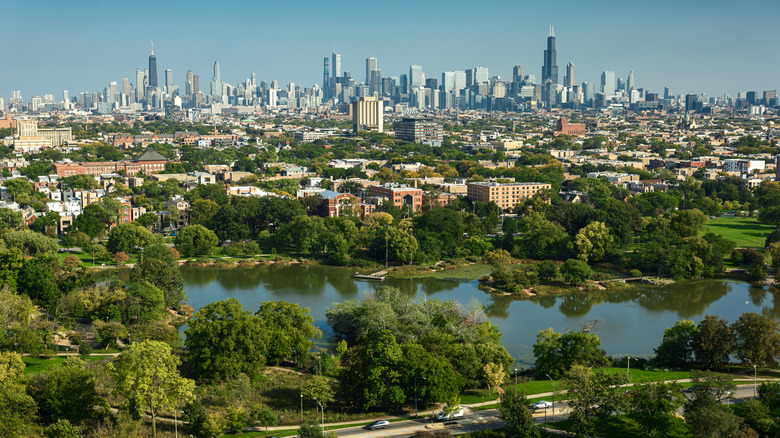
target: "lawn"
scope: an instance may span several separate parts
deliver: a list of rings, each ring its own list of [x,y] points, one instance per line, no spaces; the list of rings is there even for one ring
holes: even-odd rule
[[[596,436],[607,438],[620,438],[627,437],[646,436],[646,430],[641,429],[635,421],[625,416],[612,416],[605,422],[597,422],[596,431]],[[688,438],[690,435],[683,419],[679,418],[675,418],[672,429],[666,436],[672,438],[676,437],[681,438]],[[550,429],[568,430],[571,425],[569,420],[565,420],[546,424]]]
[[[763,248],[766,237],[776,228],[771,225],[763,224],[759,222],[757,218],[743,217],[719,217],[721,218],[711,219],[706,223],[702,234],[709,232],[719,234],[725,238],[735,241],[737,247],[748,247]]]
[[[492,271],[492,266],[481,263],[466,263],[468,264],[456,265],[444,264],[439,266],[433,273],[426,267],[403,267],[395,268],[391,276],[398,278],[417,278],[421,277],[442,279],[465,280],[475,280],[482,276],[487,275]]]
[[[36,358],[25,356],[22,359],[26,366],[24,373],[27,374],[37,374],[45,372],[51,368],[64,362],[66,357],[60,356],[49,358]],[[96,362],[107,358],[107,356],[90,356],[84,359],[87,362]]]

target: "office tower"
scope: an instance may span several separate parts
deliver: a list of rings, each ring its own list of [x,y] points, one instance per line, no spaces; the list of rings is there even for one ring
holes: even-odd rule
[[[523,73],[524,69],[521,65],[517,65],[513,67],[513,78],[512,82],[517,83],[519,83],[523,81]]]
[[[331,65],[332,69],[332,76],[333,78],[337,78],[341,76],[342,72],[341,67],[341,55],[335,52],[335,51],[333,52],[332,53],[332,61]]]
[[[466,87],[470,89],[474,86],[476,82],[475,79],[476,73],[476,69],[474,68],[470,68],[472,69],[468,69],[465,71],[466,77]]]
[[[323,90],[325,95],[325,99],[328,99],[330,96],[331,81],[330,74],[330,68],[329,63],[330,61],[328,57],[324,57],[323,62]]]
[[[193,94],[198,94],[199,92],[199,75],[193,75]]]
[[[475,84],[479,84],[488,82],[489,76],[488,68],[482,67],[478,67],[474,69],[474,78]]]
[[[221,101],[223,93],[223,85],[221,79],[219,63],[218,61],[215,61],[214,68],[213,78],[211,82],[211,90],[212,101],[216,100]]]
[[[670,89],[668,87],[664,87],[664,99],[669,99],[671,98]]]
[[[135,97],[136,102],[142,102],[145,97],[145,85],[144,87],[145,77],[144,72],[139,68],[136,72],[136,90],[135,88],[136,99]]]
[[[422,86],[424,85],[424,76],[422,71],[422,67],[419,65],[411,65],[409,73],[409,83],[411,88]]]
[[[69,91],[67,90],[63,90],[63,102],[69,103],[70,101],[69,95]]]
[[[194,75],[192,71],[188,70],[186,74],[185,90],[185,94],[188,96],[192,96],[194,93]]]
[[[543,84],[549,78],[554,84],[558,84],[558,70],[556,57],[555,40],[553,27],[551,25],[549,36],[547,40],[547,48],[544,52],[544,62],[542,70],[542,76],[541,78]]]
[[[377,62],[376,58],[372,57],[370,57],[366,59],[366,78],[365,83],[367,86],[370,82],[370,78],[371,76],[370,72],[377,69]]]
[[[608,99],[612,98],[615,94],[617,86],[616,81],[615,73],[611,71],[603,71],[601,78],[601,91],[605,96]]]
[[[401,74],[399,80],[399,92],[402,94],[408,94],[409,92],[409,87],[410,83],[409,79],[406,74]]]
[[[461,90],[466,88],[466,76],[465,71],[454,71],[454,90],[457,94]]]
[[[545,81],[543,88],[543,100],[546,108],[549,109],[556,106],[557,100],[557,89],[556,84],[553,83],[551,79]]]
[[[632,69],[629,73],[626,84],[626,90],[629,91],[635,88],[634,75],[634,73]]]
[[[369,88],[369,93],[372,94],[376,93],[380,95],[383,93],[382,87],[382,83],[381,70],[377,69],[373,69],[370,73],[369,84],[368,82]]]
[[[685,100],[685,107],[686,111],[695,111],[699,108],[697,108],[699,99],[698,100],[698,95],[694,94],[687,94]]]
[[[151,54],[149,57],[149,82],[148,86],[152,88],[156,88],[158,86],[156,58],[154,54],[153,47],[153,43],[152,41],[151,50]]]
[[[122,93],[128,96],[128,98],[132,98],[133,90],[132,86],[130,83],[128,78],[123,78],[123,80]]]
[[[5,103],[3,98],[0,98],[0,111],[4,111],[5,109]]]
[[[425,81],[425,87],[433,90],[437,90],[438,88],[438,80],[435,78],[427,78]]]
[[[372,97],[363,97],[352,102],[352,107],[353,129],[355,133],[368,130],[379,132],[383,132],[383,101]]]
[[[170,94],[173,90],[173,76],[172,69],[166,69],[165,72],[165,85],[166,89],[165,91]]]
[[[626,85],[623,79],[621,78],[617,78],[617,90],[626,90]]]
[[[454,70],[449,72],[442,72],[442,80],[441,84],[442,88],[442,91],[446,93],[451,92],[455,89],[455,74]]]
[[[582,82],[582,90],[584,103],[588,104],[594,99],[595,95],[595,89],[594,84],[587,82]]]
[[[564,79],[564,86],[569,87],[570,87],[574,86],[575,82],[574,65],[571,61],[567,64],[566,71],[566,75]]]

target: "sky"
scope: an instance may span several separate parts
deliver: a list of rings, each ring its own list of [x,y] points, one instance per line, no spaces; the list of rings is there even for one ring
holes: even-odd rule
[[[441,72],[486,66],[490,74],[511,81],[512,66],[521,65],[540,80],[544,49],[551,24],[555,30],[560,84],[568,62],[574,62],[576,82],[599,83],[602,70],[611,70],[624,80],[633,69],[636,86],[661,93],[667,85],[673,94],[706,93],[712,96],[780,89],[780,0],[656,0],[652,1],[560,0],[553,2],[514,0],[461,1],[457,0],[396,0],[389,2],[331,0],[175,1],[29,0],[4,3],[0,33],[0,96],[8,100],[13,90],[21,90],[23,98],[50,93],[59,101],[67,88],[72,96],[84,91],[100,91],[113,80],[121,86],[123,77],[134,83],[136,68],[146,68],[152,39],[157,60],[159,84],[164,82],[164,69],[172,68],[175,83],[183,89],[187,69],[200,76],[200,89],[208,94],[214,61],[220,61],[222,80],[235,85],[256,73],[258,81],[278,80],[281,87],[291,82],[305,86],[322,85],[322,59],[336,49],[342,56],[342,70],[349,71],[358,82],[365,81],[365,58],[376,57],[383,76],[401,76],[413,64],[422,65],[426,77],[441,80]]]

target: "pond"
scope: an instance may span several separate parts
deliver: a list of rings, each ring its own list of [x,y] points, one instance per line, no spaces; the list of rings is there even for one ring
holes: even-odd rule
[[[478,289],[477,281],[459,282],[427,278],[403,279],[388,279],[384,281],[367,281],[352,279],[352,269],[321,266],[290,265],[286,266],[273,265],[233,268],[201,267],[182,267],[185,289],[191,306],[196,310],[211,302],[234,297],[241,301],[246,310],[256,311],[262,302],[281,300],[293,302],[310,309],[316,324],[327,336],[330,332],[325,317],[326,310],[334,303],[350,299],[363,299],[367,293],[383,285],[393,286],[420,299],[456,300],[466,306],[474,299],[482,303],[491,322],[499,326],[503,336],[502,341],[509,352],[521,362],[533,362],[532,348],[539,330],[553,327],[556,331],[579,330],[587,326],[601,338],[602,346],[609,355],[640,357],[651,355],[663,336],[664,329],[683,319],[690,319],[697,323],[707,314],[716,315],[732,322],[745,312],[761,313],[776,319],[780,318],[779,296],[736,280],[701,280],[662,286],[641,285],[627,290],[586,292],[519,300],[511,297],[489,295]]]

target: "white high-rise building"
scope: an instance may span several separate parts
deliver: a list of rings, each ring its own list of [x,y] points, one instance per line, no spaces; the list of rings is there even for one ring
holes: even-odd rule
[[[601,92],[604,93],[607,98],[612,98],[615,94],[617,89],[617,85],[615,73],[612,71],[603,71],[601,78]]]
[[[223,94],[223,84],[221,78],[219,62],[215,60],[214,69],[214,74],[213,78],[211,82],[211,91],[212,101],[221,102]]]
[[[364,83],[367,85],[370,84],[371,75],[371,71],[376,70],[377,70],[377,59],[374,57],[370,57],[366,59],[366,79]]]
[[[425,84],[424,74],[420,65],[411,65],[410,67],[409,80],[409,84],[411,88],[415,87],[424,86]]]
[[[341,64],[341,54],[332,51],[331,74],[331,78],[337,78],[342,75]]]
[[[372,97],[363,97],[352,102],[351,107],[353,126],[353,131],[356,133],[360,131],[368,131],[383,132],[383,101]]]
[[[165,81],[166,93],[170,94],[173,90],[173,74],[172,69],[166,69],[165,72]]]
[[[489,75],[488,68],[482,67],[475,67],[474,79],[476,84],[487,83],[489,79]],[[465,86],[465,77],[464,78],[464,88]],[[464,74],[465,75],[465,71]]]
[[[136,102],[142,102],[145,98],[145,76],[143,71],[139,68],[136,72],[136,81],[135,98]]]

